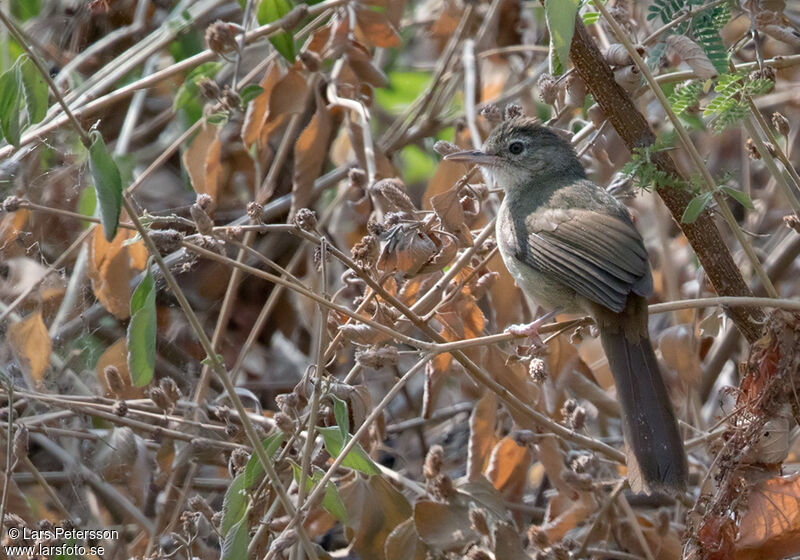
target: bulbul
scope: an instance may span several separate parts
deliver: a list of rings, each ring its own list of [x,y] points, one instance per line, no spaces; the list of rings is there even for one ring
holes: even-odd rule
[[[628,478],[634,492],[660,491],[672,494],[685,490],[688,471],[685,452],[669,397],[648,335],[648,315],[646,298],[653,290],[647,252],[626,208],[613,196],[589,180],[571,145],[555,133],[527,117],[513,117],[502,122],[490,135],[480,151],[462,151],[449,154],[445,159],[481,165],[505,193],[496,222],[496,240],[506,266],[522,290],[540,306],[561,312],[587,314],[595,321],[613,375],[622,412],[622,426],[628,450]],[[536,322],[527,332],[535,334]]]

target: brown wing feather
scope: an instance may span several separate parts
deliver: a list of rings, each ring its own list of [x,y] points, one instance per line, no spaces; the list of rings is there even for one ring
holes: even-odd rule
[[[538,270],[549,273],[581,295],[616,312],[621,312],[625,306],[628,294],[632,292],[645,296],[652,292],[652,282],[645,249],[640,235],[631,222],[623,217],[605,214],[583,209],[541,211],[528,218],[528,247],[519,256],[523,261]]]

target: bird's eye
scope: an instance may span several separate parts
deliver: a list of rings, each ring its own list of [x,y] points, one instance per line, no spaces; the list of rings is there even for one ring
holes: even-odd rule
[[[524,150],[524,146],[522,142],[516,141],[511,143],[510,143],[508,148],[510,153],[514,155],[516,155],[520,154]]]

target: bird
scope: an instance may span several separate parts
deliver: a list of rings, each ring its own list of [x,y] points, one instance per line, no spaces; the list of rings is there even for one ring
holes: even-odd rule
[[[568,140],[525,115],[508,117],[497,125],[479,150],[454,151],[444,159],[481,166],[488,177],[505,192],[497,214],[495,238],[504,263],[520,289],[538,305],[551,311],[546,318],[557,312],[589,315],[594,321],[615,382],[627,452],[627,476],[631,489],[637,493],[659,492],[674,495],[685,491],[688,475],[687,457],[669,396],[649,337],[647,299],[654,287],[646,248],[628,210],[619,200],[587,178],[587,174]],[[536,337],[542,319],[525,326],[515,326],[515,333]]]

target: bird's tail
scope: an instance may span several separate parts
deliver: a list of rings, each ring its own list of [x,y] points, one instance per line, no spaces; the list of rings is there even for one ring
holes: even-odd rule
[[[685,453],[668,392],[662,377],[652,345],[646,336],[632,336],[616,330],[600,328],[600,336],[615,382],[622,411],[623,430],[628,448],[628,476],[631,487],[635,492],[664,492],[673,495],[686,489],[688,470]]]

